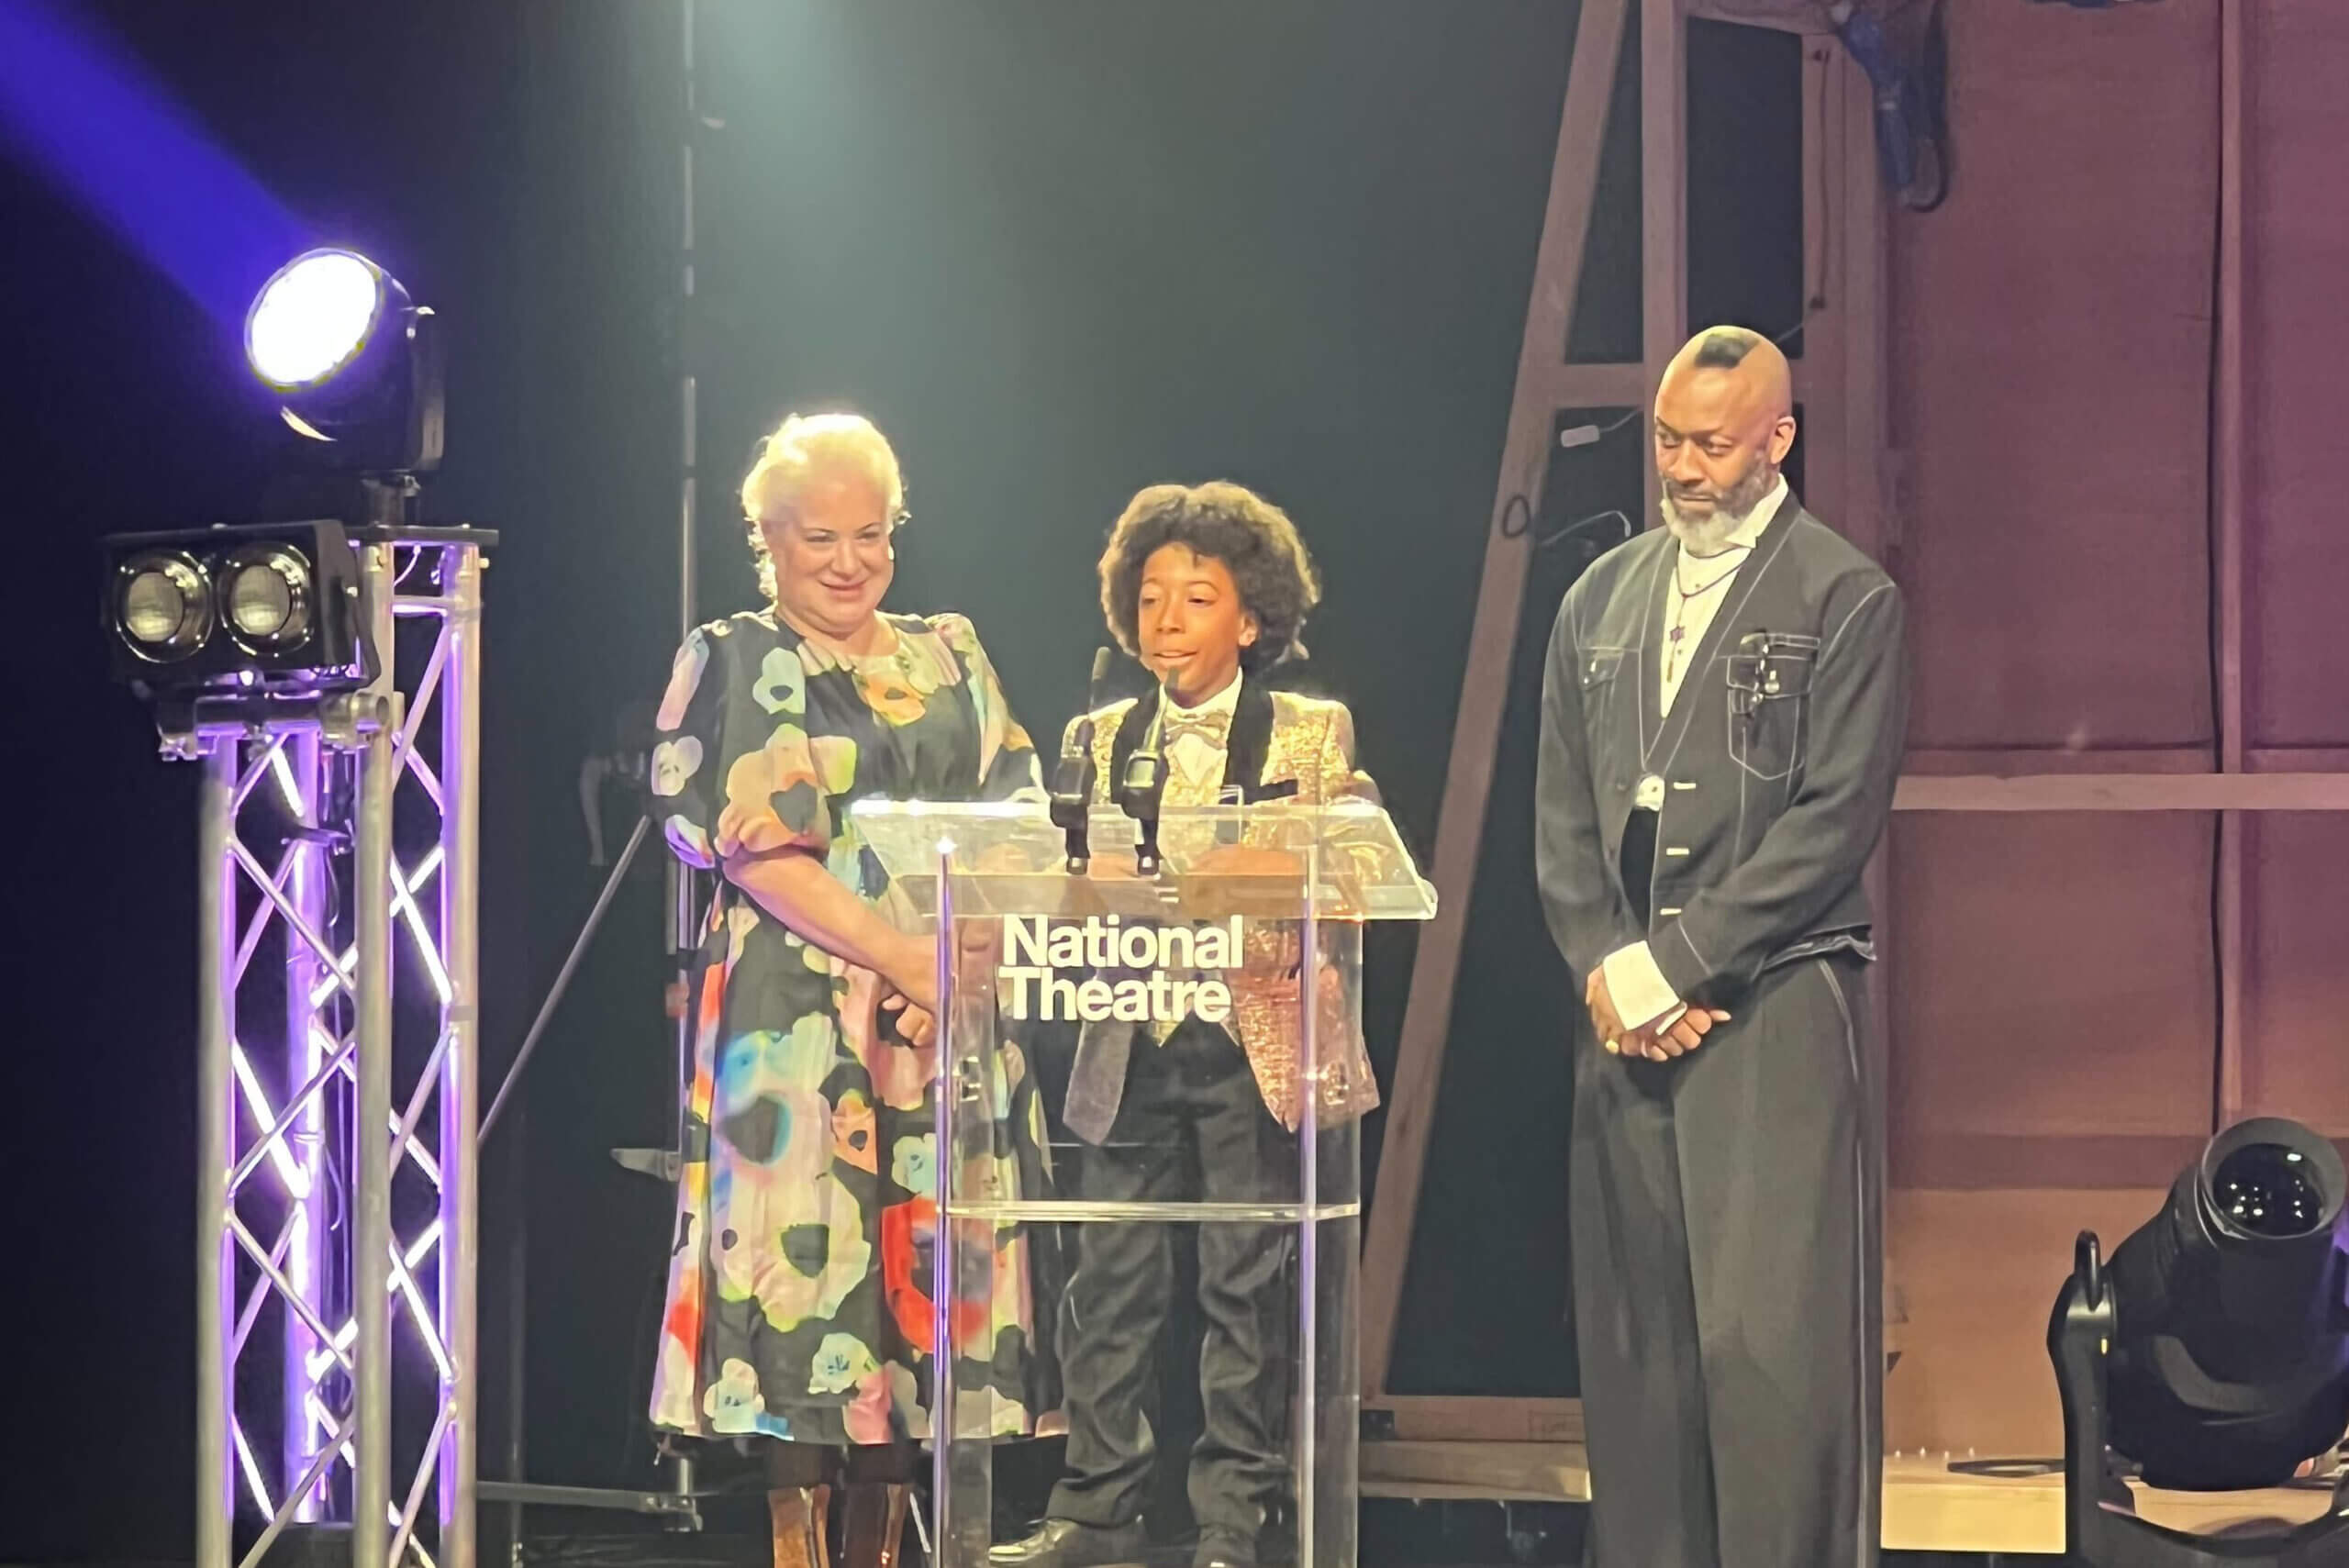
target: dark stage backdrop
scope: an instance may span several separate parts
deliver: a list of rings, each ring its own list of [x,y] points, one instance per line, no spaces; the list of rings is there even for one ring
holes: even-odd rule
[[[870,411],[900,446],[915,511],[893,604],[974,616],[1031,729],[1056,734],[1101,636],[1089,567],[1119,505],[1141,484],[1222,475],[1259,486],[1292,510],[1323,563],[1330,598],[1301,678],[1353,704],[1365,761],[1415,844],[1431,842],[1575,13],[1557,0],[930,4],[707,3],[701,195],[704,612],[744,606],[752,589],[729,495],[757,432],[790,409],[844,404]],[[505,531],[489,583],[483,975],[492,1066],[512,1049],[596,890],[575,779],[662,682],[675,631],[678,50],[675,5],[440,0],[374,8],[93,0],[81,10],[321,238],[356,242],[447,317],[454,346],[449,462],[429,507]],[[266,405],[241,386],[233,324],[210,320],[129,245],[21,165],[0,157],[0,332],[12,371],[0,395],[17,573],[10,773],[26,783],[10,884],[17,895],[5,1228],[17,1329],[0,1434],[0,1561],[184,1557],[190,1537],[193,771],[155,762],[147,715],[103,677],[93,540],[108,530],[238,519],[255,501],[275,449]],[[536,1478],[595,1484],[644,1474],[643,1369],[669,1223],[665,1194],[614,1168],[605,1151],[669,1136],[658,877],[649,863],[623,894],[533,1073],[524,1128],[501,1130],[484,1191],[493,1270],[527,1194],[531,1467]],[[1563,977],[1532,909],[1522,847],[1530,706],[1513,706],[1475,937],[1478,969],[1510,984],[1463,1004],[1422,1229],[1446,1238],[1417,1268],[1395,1380],[1412,1389],[1564,1392]],[[1619,150],[1576,343],[1594,356],[1637,344],[1636,158]],[[1635,504],[1638,423],[1562,476],[1553,517]],[[1720,246],[1783,223],[1786,172],[1691,159],[1698,180],[1731,188]],[[1408,933],[1385,932],[1370,992],[1375,1054],[1389,1067],[1410,954]],[[1530,592],[1520,680],[1571,569],[1551,550]],[[1776,330],[1776,298],[1721,297],[1698,306]]]
[[[706,9],[715,136],[699,199],[707,290],[702,427],[715,520],[762,428],[785,411],[841,400],[868,409],[900,445],[911,486],[897,601],[971,613],[1030,726],[1048,740],[1082,700],[1091,650],[1104,640],[1092,569],[1111,519],[1141,484],[1224,476],[1259,488],[1290,509],[1324,569],[1327,605],[1307,633],[1314,657],[1283,677],[1344,696],[1358,716],[1363,757],[1411,843],[1431,846],[1575,17],[1574,7],[1196,5],[885,6],[860,14],[727,0]],[[1397,1385],[1478,1389],[1555,1362],[1563,1338],[1563,1053],[1541,1044],[1542,1030],[1470,1013],[1459,1046],[1476,1087],[1458,1106],[1467,1181],[1439,1153],[1431,1185],[1458,1187],[1461,1207],[1431,1207],[1428,1226],[1482,1261],[1462,1273],[1446,1248],[1417,1273],[1436,1295],[1438,1322],[1408,1324]],[[1365,1001],[1375,1057],[1391,1067],[1415,932],[1374,928]],[[1539,986],[1559,972],[1537,921],[1479,935],[1490,958]],[[735,529],[714,522],[704,593],[708,604],[740,602],[750,582]],[[1636,272],[1620,302],[1637,333]],[[1463,1296],[1492,1309],[1452,1315]]]

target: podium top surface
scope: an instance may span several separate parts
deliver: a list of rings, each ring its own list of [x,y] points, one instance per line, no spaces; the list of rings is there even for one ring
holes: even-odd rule
[[[1141,878],[1134,868],[1140,825],[1114,806],[1096,806],[1088,813],[1089,865],[1083,873],[1068,870],[1069,842],[1041,803],[930,803],[870,799],[851,806],[861,837],[901,891],[923,914],[936,914],[938,877],[945,871],[954,916],[1110,914],[1166,919],[1299,917],[1310,897],[1316,917],[1337,919],[1428,919],[1436,910],[1435,890],[1419,874],[1386,811],[1364,800],[1314,806],[1286,803],[1165,808],[1157,833],[1163,865],[1154,877]]]

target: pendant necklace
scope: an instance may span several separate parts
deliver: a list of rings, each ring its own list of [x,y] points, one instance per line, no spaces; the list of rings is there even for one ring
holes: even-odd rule
[[[1678,561],[1674,564],[1673,585],[1675,595],[1673,621],[1667,634],[1666,662],[1666,679],[1671,680],[1678,673],[1687,630],[1686,617],[1687,606],[1727,583],[1742,567],[1743,554],[1751,550],[1748,546],[1731,547],[1739,553],[1739,560],[1716,576],[1694,588],[1686,587],[1681,581]]]

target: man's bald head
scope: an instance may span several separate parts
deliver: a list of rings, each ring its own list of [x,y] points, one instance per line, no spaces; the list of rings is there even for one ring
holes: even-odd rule
[[[1773,489],[1795,435],[1790,367],[1779,348],[1759,334],[1742,328],[1721,327],[1700,332],[1677,352],[1664,373],[1654,406],[1654,437],[1664,519],[1685,544],[1704,552],[1719,547]]]
[[[1771,419],[1792,415],[1791,368],[1783,351],[1765,336],[1742,327],[1711,328],[1688,340],[1666,367],[1663,385],[1669,388],[1676,378],[1716,373],[1758,412],[1766,413]]]

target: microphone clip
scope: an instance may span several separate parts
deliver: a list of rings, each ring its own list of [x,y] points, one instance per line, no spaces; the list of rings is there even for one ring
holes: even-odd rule
[[[1097,648],[1089,674],[1086,712],[1068,731],[1053,776],[1050,803],[1050,818],[1065,835],[1067,873],[1083,876],[1090,871],[1089,813],[1097,780],[1093,751],[1097,721],[1112,657],[1109,648]]]
[[[1153,739],[1147,749],[1138,749],[1130,758],[1117,790],[1117,801],[1121,809],[1137,822],[1136,868],[1138,875],[1155,876],[1162,864],[1157,839],[1161,806],[1166,780],[1165,767]]]
[[[1116,787],[1116,802],[1137,823],[1136,866],[1138,876],[1156,876],[1162,865],[1158,837],[1161,806],[1168,775],[1163,753],[1163,716],[1169,698],[1163,687],[1157,695],[1158,711],[1128,762]]]

